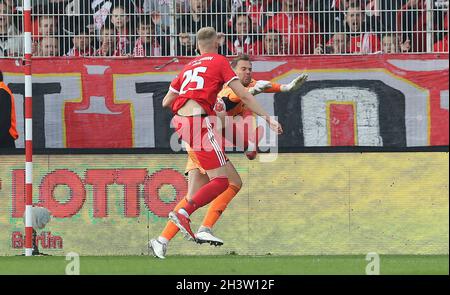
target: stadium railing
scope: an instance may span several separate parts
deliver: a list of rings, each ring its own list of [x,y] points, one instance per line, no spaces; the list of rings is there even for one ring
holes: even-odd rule
[[[280,0],[124,0],[34,0],[33,5],[33,52],[35,57],[75,56],[102,57],[148,57],[171,56],[196,56],[195,33],[200,27],[213,26],[220,34],[220,53],[228,55],[247,54],[265,56],[331,54],[417,53],[448,52],[448,1],[440,0]],[[0,57],[23,57],[23,31],[22,0],[0,0]]]

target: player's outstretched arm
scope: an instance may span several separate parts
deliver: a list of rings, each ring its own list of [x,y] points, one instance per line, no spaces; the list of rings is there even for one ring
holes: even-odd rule
[[[165,108],[169,108],[175,100],[177,98],[178,94],[170,90],[169,90],[164,98],[162,102],[162,106]]]
[[[265,92],[272,87],[272,83],[269,81],[261,80],[257,80],[259,81],[256,81],[255,85],[249,88],[248,91],[254,96],[263,92]]]
[[[298,89],[306,82],[308,78],[308,74],[304,73],[301,74],[288,84],[284,84],[280,85],[280,91],[283,92],[287,92],[294,91]]]
[[[234,92],[250,110],[261,117],[267,121],[271,129],[280,134],[283,132],[281,125],[277,121],[272,118],[268,114],[257,101],[253,95],[247,91],[247,89],[243,86],[239,80],[232,80],[228,85]]]

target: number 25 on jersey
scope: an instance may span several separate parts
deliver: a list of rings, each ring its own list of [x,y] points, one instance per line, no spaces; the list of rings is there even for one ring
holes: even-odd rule
[[[180,91],[180,94],[184,94],[189,91],[192,90],[203,89],[204,85],[204,81],[203,77],[200,76],[199,73],[204,73],[208,70],[207,69],[206,67],[198,67],[191,70],[189,70],[183,73],[183,80]],[[191,84],[195,82],[195,85]],[[184,88],[189,87],[186,89]]]

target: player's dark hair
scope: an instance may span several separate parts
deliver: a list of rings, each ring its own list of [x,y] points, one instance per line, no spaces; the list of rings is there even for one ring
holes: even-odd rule
[[[234,59],[232,60],[231,65],[232,68],[236,68],[237,65],[239,61],[247,61],[251,62],[251,60],[249,56],[245,54],[241,54],[243,55],[240,55]]]
[[[3,82],[3,75],[1,69],[0,72],[0,82]]]

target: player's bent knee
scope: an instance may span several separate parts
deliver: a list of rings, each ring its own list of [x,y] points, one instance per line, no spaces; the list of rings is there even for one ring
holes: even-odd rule
[[[219,176],[221,177],[216,177],[212,179],[211,178],[211,182],[215,182],[216,188],[219,190],[224,191],[228,188],[229,184],[229,179],[225,176]]]

